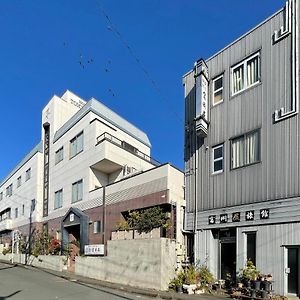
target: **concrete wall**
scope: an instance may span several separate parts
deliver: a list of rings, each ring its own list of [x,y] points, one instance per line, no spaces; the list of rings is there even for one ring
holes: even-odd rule
[[[175,250],[175,242],[168,239],[160,238],[162,239],[140,240],[122,240],[108,241],[108,257],[76,257],[75,274],[106,281],[139,287],[160,290],[167,290],[169,281],[175,276],[176,259]]]
[[[62,256],[42,255],[37,256],[39,257],[31,256],[29,259],[27,264],[36,267],[58,271],[62,271],[65,267],[66,266],[67,258],[66,256]],[[13,261],[12,260],[12,255],[10,254],[5,254],[7,255],[0,254],[0,260],[12,262],[17,263],[25,264],[25,254],[14,254]]]

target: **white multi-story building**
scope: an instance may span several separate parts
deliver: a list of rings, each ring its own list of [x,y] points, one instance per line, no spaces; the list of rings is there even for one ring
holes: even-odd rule
[[[4,244],[13,229],[19,230],[27,237],[31,228],[48,231],[51,235],[59,237],[67,244],[70,234],[81,242],[80,246],[82,251],[87,244],[105,244],[115,227],[116,222],[121,220],[128,210],[159,206],[169,213],[172,223],[171,229],[168,230],[167,237],[176,238],[179,245],[183,243],[181,232],[184,202],[183,173],[169,164],[160,164],[150,157],[151,144],[146,134],[95,99],[86,102],[71,92],[67,90],[61,97],[53,96],[42,112],[41,141],[0,184],[0,235]]]

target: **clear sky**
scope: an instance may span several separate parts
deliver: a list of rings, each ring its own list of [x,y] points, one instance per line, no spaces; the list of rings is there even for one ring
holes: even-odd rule
[[[54,0],[50,1],[26,0],[0,0],[0,35],[1,41],[0,54],[0,95],[1,99],[0,116],[1,141],[0,146],[0,179],[6,176],[11,169],[40,141],[41,127],[41,111],[54,94],[61,95],[67,88],[86,100],[94,97],[147,133],[152,144],[152,156],[161,162],[170,162],[179,168],[183,168],[183,130],[184,106],[182,76],[193,67],[193,63],[201,57],[207,58],[284,6],[284,0],[105,0]]]

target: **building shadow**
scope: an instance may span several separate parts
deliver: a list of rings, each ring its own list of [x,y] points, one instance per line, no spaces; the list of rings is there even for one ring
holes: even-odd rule
[[[17,291],[12,293],[12,294],[5,296],[0,296],[0,300],[4,300],[9,298],[21,292],[21,290],[17,290]]]

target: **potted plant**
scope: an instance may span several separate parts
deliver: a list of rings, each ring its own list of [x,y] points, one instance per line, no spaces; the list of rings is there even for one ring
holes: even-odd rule
[[[204,291],[205,291],[210,293],[212,290],[212,286],[215,281],[213,274],[211,273],[206,265],[201,265],[198,270],[198,274],[200,279],[200,283],[201,283],[200,287],[204,293]]]
[[[184,274],[185,275],[184,280],[183,289],[189,294],[193,294],[195,290],[197,287],[197,283],[199,280],[199,276],[195,266],[193,265],[191,265],[186,268],[185,267]]]
[[[183,271],[180,271],[174,279],[172,279],[169,285],[169,287],[179,293],[183,293],[183,285],[185,277],[185,275]]]
[[[250,288],[251,286],[251,282],[255,282],[256,281],[259,274],[259,272],[251,260],[248,260],[244,269],[242,270],[241,275],[241,280],[244,284],[246,288]]]

